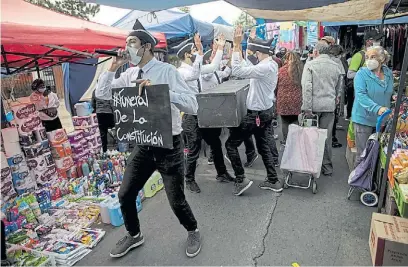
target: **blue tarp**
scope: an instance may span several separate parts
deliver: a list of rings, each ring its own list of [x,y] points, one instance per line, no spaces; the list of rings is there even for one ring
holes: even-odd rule
[[[111,26],[131,30],[137,18],[147,30],[155,32],[161,32],[165,34],[167,39],[187,36],[196,32],[200,33],[203,43],[208,43],[213,40],[214,32],[214,28],[212,24],[195,19],[189,14],[175,10],[165,10],[157,12],[153,14],[146,12],[134,10],[130,12]]]
[[[275,0],[271,1],[259,0],[228,0],[229,3],[240,8],[245,8],[265,10],[275,10],[279,11],[292,10],[298,10],[318,7],[347,2],[349,0]],[[158,0],[143,1],[127,0],[123,0],[119,1],[115,0],[85,0],[85,2],[96,3],[123,8],[150,11],[162,10],[176,7],[193,5],[215,1],[213,0]]]
[[[214,23],[227,26],[233,26],[227,22],[220,16],[219,16],[211,23]]]
[[[65,103],[68,111],[72,114],[72,109],[75,104],[79,102],[80,99],[87,90],[92,82],[94,78],[96,71],[96,66],[81,65],[79,64],[70,63],[66,64],[63,64],[64,83],[65,89]],[[98,59],[94,58],[86,59],[80,62],[94,64],[98,63]]]
[[[381,20],[370,20],[366,21],[356,21],[336,22],[322,22],[322,26],[335,26],[354,25],[379,25],[381,24]],[[403,16],[405,17],[401,17],[390,19],[388,19],[384,21],[384,24],[403,24],[408,23],[408,16]]]

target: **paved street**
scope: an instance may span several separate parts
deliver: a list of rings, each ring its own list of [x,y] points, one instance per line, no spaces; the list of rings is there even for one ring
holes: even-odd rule
[[[335,176],[328,178],[323,176],[318,181],[318,193],[314,196],[310,190],[288,189],[281,194],[261,190],[256,186],[267,176],[260,158],[252,168],[247,169],[247,176],[255,181],[253,186],[240,197],[232,196],[232,184],[221,184],[215,181],[215,167],[206,165],[206,158],[202,159],[197,171],[197,180],[202,190],[200,194],[187,193],[188,200],[199,222],[199,228],[203,236],[203,245],[201,253],[195,258],[190,259],[185,256],[185,242],[187,234],[171,211],[164,191],[143,203],[143,209],[140,214],[142,231],[145,237],[145,244],[121,259],[112,259],[108,256],[110,250],[125,232],[125,228],[110,228],[101,243],[84,259],[76,265],[162,265],[219,266],[232,265],[249,266],[282,265],[289,266],[294,262],[304,265],[348,265],[371,265],[368,242],[371,214],[376,209],[365,207],[359,202],[357,193],[350,201],[346,199],[348,187],[347,183],[348,169],[345,157],[345,147],[334,150]],[[339,138],[345,145],[345,131],[339,131]],[[293,179],[303,179],[306,183],[306,177],[297,176]]]

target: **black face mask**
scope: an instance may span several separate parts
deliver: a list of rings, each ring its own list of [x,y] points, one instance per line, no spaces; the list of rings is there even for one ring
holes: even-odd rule
[[[191,55],[190,59],[192,62],[193,64],[195,62],[196,56],[197,55],[192,54],[192,57]]]
[[[247,56],[247,58],[253,65],[257,65],[259,62],[259,60],[254,54],[252,55]]]

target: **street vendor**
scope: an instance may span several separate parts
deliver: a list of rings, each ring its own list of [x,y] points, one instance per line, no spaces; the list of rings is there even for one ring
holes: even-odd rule
[[[31,102],[35,104],[36,108],[39,112],[39,116],[47,132],[50,132],[62,128],[62,124],[58,116],[58,109],[60,102],[56,93],[52,92],[50,88],[45,86],[45,82],[41,79],[37,79],[33,81],[31,88],[32,88],[33,92],[30,97]]]
[[[193,257],[199,254],[201,247],[201,238],[195,217],[185,197],[184,188],[183,142],[181,137],[182,129],[181,124],[180,111],[190,114],[196,114],[198,107],[195,94],[191,91],[174,66],[154,59],[153,48],[159,43],[153,35],[144,29],[141,24],[137,28],[130,32],[126,40],[126,50],[120,49],[108,70],[102,73],[98,81],[95,94],[96,98],[107,100],[112,100],[112,88],[125,87],[134,87],[132,81],[144,79],[135,90],[135,96],[146,86],[152,84],[168,84],[170,91],[171,112],[168,116],[172,118],[173,149],[169,149],[146,146],[138,146],[130,155],[118,195],[125,225],[127,232],[110,252],[110,256],[116,258],[124,256],[131,250],[144,244],[144,238],[140,228],[140,223],[136,207],[137,192],[141,190],[156,169],[161,174],[168,200],[172,209],[179,221],[187,231],[186,253],[188,257]],[[128,62],[134,66],[129,68],[115,80],[115,74],[117,70]]]

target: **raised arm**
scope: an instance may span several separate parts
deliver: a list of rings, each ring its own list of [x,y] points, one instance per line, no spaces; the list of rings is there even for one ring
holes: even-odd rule
[[[212,73],[217,70],[218,70],[219,67],[222,59],[225,43],[226,43],[225,38],[223,35],[220,35],[216,41],[217,51],[215,55],[210,64],[209,64],[202,66],[201,73],[204,74]]]
[[[202,55],[197,54],[194,62],[192,66],[192,70],[187,69],[183,68],[179,68],[178,71],[184,81],[193,81],[198,80],[201,74],[201,72],[203,57]]]

